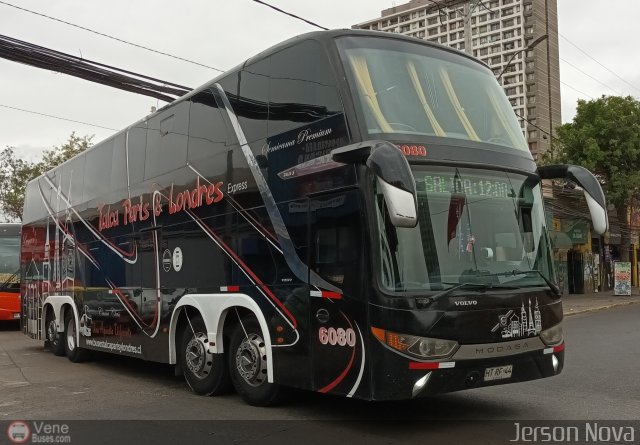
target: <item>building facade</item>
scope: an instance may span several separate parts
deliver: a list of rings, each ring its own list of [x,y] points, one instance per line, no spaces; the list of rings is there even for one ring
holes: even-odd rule
[[[523,133],[528,141],[531,152],[536,160],[549,148],[554,128],[561,124],[561,112],[558,37],[557,0],[451,0],[445,1],[413,0],[408,3],[383,10],[380,17],[352,26],[355,28],[399,33],[443,44],[468,53],[482,60],[489,65],[503,87],[519,119]]]

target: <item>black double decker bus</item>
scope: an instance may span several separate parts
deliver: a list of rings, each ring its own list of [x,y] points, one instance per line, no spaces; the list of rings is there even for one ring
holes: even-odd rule
[[[508,100],[487,65],[453,49],[398,35],[350,30],[304,34],[267,50],[31,182],[27,189],[22,232],[22,316],[25,333],[45,341],[51,351],[80,362],[94,349],[174,365],[196,394],[218,394],[233,388],[250,404],[269,405],[289,387],[373,400],[406,399],[477,387],[523,381],[557,375],[563,368],[562,306],[555,282],[540,180],[556,178],[572,179],[584,189],[596,232],[607,230],[604,193],[591,173],[577,166],[536,167]]]

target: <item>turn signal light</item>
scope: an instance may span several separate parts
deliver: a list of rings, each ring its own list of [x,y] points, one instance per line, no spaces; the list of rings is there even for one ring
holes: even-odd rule
[[[373,335],[382,343],[386,346],[394,350],[414,358],[423,359],[443,358],[448,357],[457,349],[458,345],[456,341],[423,337],[397,333],[373,327],[371,329]]]

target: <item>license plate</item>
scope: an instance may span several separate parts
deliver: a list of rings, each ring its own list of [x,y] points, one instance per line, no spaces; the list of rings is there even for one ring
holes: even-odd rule
[[[502,366],[487,368],[485,370],[484,377],[484,381],[488,381],[504,379],[510,378],[512,374],[512,365],[505,365],[507,366]]]
[[[13,319],[19,319],[20,317],[20,313],[14,313],[13,315]]]

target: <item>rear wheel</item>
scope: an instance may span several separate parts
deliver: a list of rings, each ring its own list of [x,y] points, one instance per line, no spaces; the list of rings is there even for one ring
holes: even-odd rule
[[[208,339],[206,325],[199,314],[186,322],[180,338],[179,353],[180,365],[187,383],[194,393],[201,395],[218,395],[231,391],[231,386],[228,369],[225,365],[224,354],[214,354]]]
[[[283,390],[280,385],[268,382],[267,371],[268,360],[266,346],[261,328],[256,318],[252,316],[242,318],[240,323],[235,327],[230,343],[229,354],[229,364],[232,382],[236,390],[246,403],[256,406],[269,406],[281,402],[283,398]]]
[[[79,347],[77,343],[77,326],[71,310],[68,310],[65,318],[64,345],[67,357],[71,361],[75,363],[86,361],[89,357],[89,350]]]
[[[58,333],[58,324],[53,309],[49,308],[47,311],[47,315],[45,319],[46,333],[45,347],[47,347],[55,356],[65,356],[65,346],[63,340],[63,333]]]

